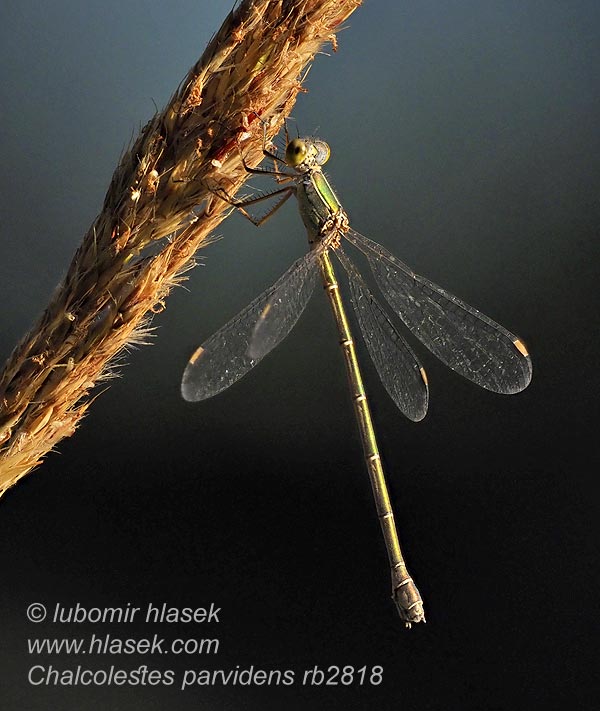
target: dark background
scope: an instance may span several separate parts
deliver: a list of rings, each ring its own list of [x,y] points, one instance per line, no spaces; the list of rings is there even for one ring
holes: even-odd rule
[[[405,632],[389,599],[387,562],[374,511],[333,328],[325,300],[318,294],[289,339],[247,378],[214,400],[192,406],[179,398],[180,373],[193,349],[282,273],[306,248],[303,228],[291,203],[260,232],[236,215],[220,227],[224,239],[201,254],[205,259],[156,320],[154,345],[131,354],[120,378],[97,400],[77,434],[0,501],[1,708],[6,709],[467,709],[594,708],[598,598],[596,563],[598,396],[598,226],[600,222],[600,7],[596,1],[370,2],[349,19],[337,54],[318,56],[294,113],[301,133],[316,133],[331,143],[330,174],[356,228],[389,248],[404,260],[524,338],[533,356],[535,378],[527,391],[510,399],[479,390],[420,351],[431,381],[430,411],[425,421],[414,426],[395,409],[360,350],[408,564],[425,599],[428,624]],[[4,358],[43,308],[97,211],[120,153],[158,106],[163,105],[229,10],[229,3],[52,3],[52,9],[30,2],[4,3],[0,25],[1,92],[0,289],[0,356]],[[174,687],[33,687],[26,682],[29,666],[129,668],[145,663],[156,669],[294,669],[383,665],[381,686],[267,688],[217,685],[180,692]],[[85,636],[93,632],[118,636],[219,637],[217,657],[27,656],[28,637]],[[145,606],[148,602],[197,607],[214,602],[223,609],[217,626],[28,624],[26,605]]]

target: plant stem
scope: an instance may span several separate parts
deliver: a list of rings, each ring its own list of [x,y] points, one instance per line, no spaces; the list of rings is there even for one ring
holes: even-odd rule
[[[115,358],[128,344],[145,342],[151,315],[164,307],[164,298],[193,264],[193,255],[227,214],[229,206],[214,195],[217,187],[232,195],[241,187],[246,175],[241,162],[239,145],[248,163],[255,166],[262,157],[263,125],[272,138],[290,111],[302,86],[300,77],[324,42],[335,42],[334,31],[358,6],[361,0],[244,0],[229,15],[163,111],[150,120],[114,172],[102,209],[77,250],[66,275],[40,319],[11,354],[0,377],[0,495],[33,468],[63,437],[72,435],[93,399],[92,388],[114,372]]]

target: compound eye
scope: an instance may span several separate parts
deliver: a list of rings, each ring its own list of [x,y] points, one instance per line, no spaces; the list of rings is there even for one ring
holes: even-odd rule
[[[296,138],[289,142],[286,148],[285,159],[287,164],[292,167],[295,167],[303,163],[307,155],[308,151],[306,144],[303,140]]]

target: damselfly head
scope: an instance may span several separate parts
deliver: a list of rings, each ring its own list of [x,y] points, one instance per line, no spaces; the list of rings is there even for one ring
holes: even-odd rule
[[[285,162],[291,167],[301,170],[306,170],[315,165],[321,166],[327,161],[330,155],[330,149],[327,143],[319,139],[305,138],[294,138],[287,145],[285,153]]]

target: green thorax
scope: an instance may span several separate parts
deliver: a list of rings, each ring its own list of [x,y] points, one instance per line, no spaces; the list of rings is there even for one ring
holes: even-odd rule
[[[333,189],[320,168],[313,168],[302,175],[301,179],[297,183],[297,197],[301,216],[307,230],[310,244],[318,242],[323,235],[323,228],[328,221],[343,209]]]

